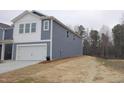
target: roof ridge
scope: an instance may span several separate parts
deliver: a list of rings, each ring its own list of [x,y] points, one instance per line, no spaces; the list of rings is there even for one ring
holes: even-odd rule
[[[33,13],[41,17],[42,16],[48,16],[38,11],[34,10],[32,10],[31,13]]]

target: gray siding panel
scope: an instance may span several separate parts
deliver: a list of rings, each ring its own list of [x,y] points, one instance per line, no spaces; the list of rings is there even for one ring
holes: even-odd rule
[[[2,40],[3,32],[0,28],[0,40]]]
[[[0,43],[0,61],[1,59],[1,55],[2,49],[2,45]]]
[[[17,59],[16,58],[16,46],[20,44],[40,44],[47,43],[47,56],[50,56],[50,42],[31,42],[27,43],[18,43],[14,44],[13,49],[14,49],[13,52],[13,60]]]
[[[46,20],[42,20],[42,24],[41,31],[41,40],[51,39],[50,38],[50,29],[48,31],[44,31],[43,28],[43,22]],[[50,23],[51,25],[50,19],[49,21],[49,29],[50,27]]]
[[[54,21],[53,22],[53,59],[60,58],[70,57],[75,56],[82,55],[82,45],[81,41],[82,42],[81,38],[80,38],[72,33],[70,32],[68,33],[69,35],[69,37],[67,37],[67,31],[66,29]]]
[[[11,60],[12,58],[12,45],[14,44],[5,44],[5,49],[4,56],[4,60]]]
[[[5,33],[4,40],[12,40],[13,38],[13,29],[8,29],[4,31],[6,32]]]

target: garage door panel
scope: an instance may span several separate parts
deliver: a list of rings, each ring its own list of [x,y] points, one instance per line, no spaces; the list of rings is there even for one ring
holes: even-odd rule
[[[32,45],[34,46],[28,45],[30,46],[18,46],[17,51],[17,60],[45,60],[47,55],[47,49],[46,45]]]

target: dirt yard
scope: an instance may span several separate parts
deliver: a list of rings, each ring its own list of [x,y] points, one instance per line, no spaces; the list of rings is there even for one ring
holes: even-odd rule
[[[53,62],[42,64],[38,64],[27,67],[17,70],[3,74],[0,75],[0,82],[28,82],[39,82],[37,83],[48,82],[50,83],[55,82],[59,83],[57,82],[67,83],[65,82],[72,83],[82,83],[101,82],[99,83],[104,82],[109,83],[109,82],[113,83],[118,82],[124,82],[124,60],[109,60],[101,59],[93,57],[87,56],[83,56],[81,57],[77,57],[65,59],[53,61]]]

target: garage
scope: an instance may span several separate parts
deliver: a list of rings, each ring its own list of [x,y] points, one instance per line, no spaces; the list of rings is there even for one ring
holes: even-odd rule
[[[17,45],[17,47],[16,50],[17,48],[16,53],[16,60],[46,60],[47,52],[47,44],[26,44],[22,45]]]

